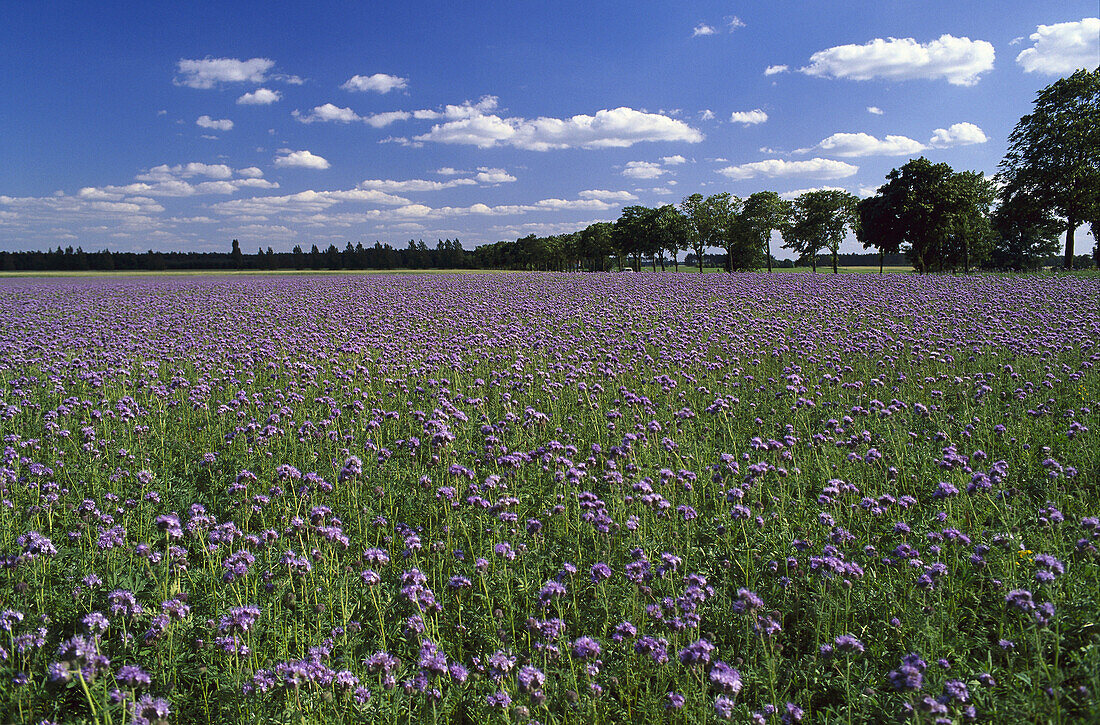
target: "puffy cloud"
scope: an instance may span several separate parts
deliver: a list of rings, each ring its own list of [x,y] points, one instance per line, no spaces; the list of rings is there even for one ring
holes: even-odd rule
[[[868,112],[874,115],[883,115],[884,111],[880,108],[875,106],[868,106],[867,109]]]
[[[1034,72],[1050,75],[1068,75],[1081,68],[1092,70],[1100,65],[1100,18],[1092,17],[1078,21],[1038,26],[1036,32],[1028,36],[1034,45],[1017,54],[1016,61],[1028,74]]]
[[[358,119],[375,128],[381,128],[397,121],[401,121],[408,120],[411,116],[410,112],[400,111],[385,112],[372,114]]]
[[[236,103],[242,105],[269,105],[274,103],[281,99],[282,95],[280,91],[264,88],[260,88],[255,91],[243,94],[237,99]]]
[[[730,32],[734,32],[736,30],[740,28],[746,27],[746,23],[743,22],[737,15],[726,17],[727,26]]]
[[[515,176],[512,175],[502,168],[478,167],[478,173],[473,177],[477,182],[483,184],[496,184],[513,182],[517,180]]]
[[[918,153],[926,149],[925,145],[913,139],[899,135],[888,135],[881,140],[869,134],[862,133],[835,133],[824,139],[812,148],[800,149],[795,153],[823,152],[842,157],[880,156],[900,156]]]
[[[237,172],[240,176],[248,178],[257,178],[263,176],[263,171],[257,167],[251,166],[253,167],[246,167],[238,170]]]
[[[763,123],[768,120],[768,115],[762,109],[756,109],[749,111],[740,111],[731,113],[730,121],[747,125],[754,125]]]
[[[668,172],[657,163],[644,161],[632,161],[627,163],[622,172],[623,176],[639,179],[654,179]]]
[[[465,118],[435,125],[428,133],[418,136],[413,140],[457,144],[474,145],[480,148],[508,145],[523,149],[540,151],[578,147],[587,148],[628,147],[642,141],[680,141],[694,143],[703,140],[703,135],[682,121],[660,114],[648,113],[624,107],[598,111],[593,115],[578,115],[565,119],[542,117],[534,119],[508,118],[477,113]]]
[[[717,172],[733,179],[740,180],[761,177],[775,178],[776,177],[803,176],[828,180],[848,177],[858,172],[858,167],[845,162],[816,158],[802,161],[788,161],[780,159],[771,159],[726,167]]]
[[[935,129],[929,143],[933,147],[938,148],[985,143],[989,139],[977,125],[967,122],[953,124],[946,129],[942,128]]]
[[[764,72],[765,76],[769,76],[784,73],[789,72],[789,65],[771,65],[767,66]]]
[[[327,103],[314,107],[308,115],[301,114],[297,109],[292,112],[292,116],[302,123],[325,122],[335,122],[348,123],[363,120],[360,116],[350,108],[337,106],[331,103]]]
[[[661,158],[662,163],[666,165],[678,165],[686,163],[686,158],[681,155],[673,155],[671,156],[666,156]]]
[[[704,109],[699,115],[700,120],[705,121],[709,121],[714,119],[715,115],[713,111],[709,109]]]
[[[227,179],[233,176],[232,168],[224,164],[207,164],[199,162],[192,162],[186,164],[170,166],[165,164],[152,167],[148,171],[134,177],[140,181],[158,182],[178,178],[190,178],[196,176],[204,176],[215,179]]]
[[[596,199],[609,202],[623,202],[637,200],[637,196],[628,191],[615,191],[592,189],[594,190],[586,190],[579,192],[578,196],[585,199]]]
[[[198,89],[208,89],[223,83],[237,83],[241,82],[262,83],[266,80],[266,74],[276,64],[273,60],[262,58],[243,60],[227,58],[208,58],[202,59],[180,59],[177,65],[178,75],[175,80],[176,84]]]
[[[937,39],[923,44],[912,38],[879,38],[862,45],[843,45],[816,52],[811,57],[807,66],[799,70],[813,76],[867,80],[878,78],[891,80],[928,79],[945,79],[950,84],[968,86],[976,84],[981,74],[992,69],[995,55],[994,47],[987,41],[959,38],[946,34]]]
[[[396,180],[365,180],[358,185],[362,188],[369,189],[375,189],[387,192],[403,193],[410,192],[433,191],[445,189],[463,185],[474,185],[478,183],[472,179],[462,178],[443,182],[420,179]]]
[[[365,92],[370,91],[384,94],[394,90],[401,90],[407,87],[408,79],[383,73],[377,73],[369,76],[355,75],[339,87],[345,90]]]
[[[574,210],[590,210],[603,211],[615,206],[603,200],[597,199],[567,200],[554,198],[539,200],[534,206],[539,209],[544,209],[557,211]]]
[[[281,167],[297,167],[324,170],[330,168],[330,163],[322,157],[314,154],[307,150],[290,151],[283,151],[283,155],[277,156],[274,161],[275,165]]]
[[[716,29],[713,27],[704,23],[699,23],[693,30],[692,37],[709,36],[717,33]]]
[[[457,175],[467,173],[456,169],[452,167],[442,167],[434,172],[441,175]]]
[[[203,128],[221,131],[228,131],[232,129],[234,125],[233,121],[228,119],[214,119],[207,115],[202,115],[196,120],[196,124]]]
[[[786,192],[779,194],[780,198],[787,200],[793,200],[802,195],[802,194],[819,191],[847,191],[841,187],[829,186],[822,186],[820,187],[815,187],[799,189]]]

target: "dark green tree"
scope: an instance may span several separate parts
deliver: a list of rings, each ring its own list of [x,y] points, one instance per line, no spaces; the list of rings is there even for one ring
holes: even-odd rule
[[[730,220],[730,194],[722,193],[705,197],[697,193],[686,197],[679,206],[687,219],[688,238],[689,246],[695,253],[700,274],[703,270],[703,259],[706,248],[721,245],[723,241],[725,226]]]
[[[790,222],[783,230],[784,246],[793,250],[803,259],[808,259],[816,273],[816,256],[823,250],[827,249],[831,251],[833,272],[838,272],[837,258],[839,247],[847,232],[858,229],[859,221],[856,209],[858,198],[847,192],[836,190],[821,190],[803,193],[795,200]]]
[[[1010,135],[1008,150],[1000,165],[998,177],[1003,185],[1002,199],[1006,201],[1020,195],[1028,195],[1051,209],[1062,222],[1065,233],[1064,268],[1072,269],[1074,236],[1077,226],[1095,217],[1100,191],[1100,68],[1092,70],[1080,70],[1038,91],[1032,112],[1021,118]]]
[[[745,201],[738,221],[747,237],[754,239],[757,247],[764,256],[768,272],[772,272],[772,257],[770,249],[772,231],[782,231],[789,222],[793,209],[792,203],[781,198],[776,191],[762,191],[751,194]]]
[[[1040,266],[1042,260],[1058,252],[1062,224],[1048,208],[1029,196],[1018,194],[1003,201],[992,214],[992,226],[997,235],[990,260],[993,266],[1000,269],[1033,270]]]
[[[239,242],[236,238],[232,240],[231,262],[234,269],[242,269],[244,265],[243,253],[240,248]]]

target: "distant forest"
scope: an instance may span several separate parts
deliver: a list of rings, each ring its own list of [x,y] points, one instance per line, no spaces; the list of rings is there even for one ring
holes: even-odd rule
[[[441,240],[433,248],[420,241],[410,241],[406,248],[394,248],[388,244],[376,243],[370,246],[347,244],[342,250],[333,245],[321,250],[315,245],[307,252],[296,246],[292,252],[275,252],[270,248],[250,254],[228,252],[159,252],[151,250],[143,253],[102,251],[86,252],[79,247],[58,248],[50,251],[0,252],[0,271],[14,272],[57,271],[160,271],[217,270],[231,271],[308,270],[495,269],[523,270],[564,269],[522,253],[522,240],[465,250],[459,240]],[[838,254],[838,265],[846,267],[878,267],[881,261],[879,253]],[[775,268],[810,268],[810,260],[772,259]],[[885,254],[881,262],[887,266],[906,266],[911,264],[904,253]],[[704,254],[704,267],[723,268],[726,256],[722,254]],[[678,263],[686,268],[697,267],[697,259],[694,253],[689,253]],[[1093,261],[1087,254],[1075,257],[1076,268],[1092,267]],[[645,266],[661,265],[672,268],[673,261],[644,258]],[[1043,266],[1061,265],[1061,256],[1050,256],[1040,261]],[[822,254],[815,262],[824,268],[831,263],[831,256]],[[510,245],[512,249],[503,251],[499,245]],[[608,269],[621,268],[613,264]],[[506,256],[501,251],[513,252]]]

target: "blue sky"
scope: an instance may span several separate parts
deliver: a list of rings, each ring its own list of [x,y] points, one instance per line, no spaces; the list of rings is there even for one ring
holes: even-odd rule
[[[828,186],[870,195],[890,170],[921,154],[961,169],[995,172],[1010,131],[1040,89],[1076,67],[1100,65],[1100,23],[1095,2],[978,2],[929,0],[726,2],[244,3],[7,3],[0,7],[0,225],[0,249],[79,245],[89,250],[223,250],[237,237],[245,250],[382,241],[402,246],[410,239],[460,238],[468,249],[483,242],[576,230],[594,221],[616,219],[623,205],[677,203],[690,193],[776,191],[786,194]],[[1078,250],[1091,248],[1092,238],[1078,231]]]

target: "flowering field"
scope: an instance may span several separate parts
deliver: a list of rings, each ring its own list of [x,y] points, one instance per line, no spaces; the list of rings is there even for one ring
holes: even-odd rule
[[[759,275],[514,275],[487,276],[9,281],[0,296],[0,722],[646,722],[1087,721],[1100,719],[1100,281],[1076,278]]]

